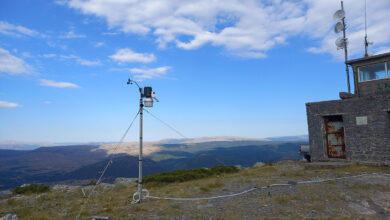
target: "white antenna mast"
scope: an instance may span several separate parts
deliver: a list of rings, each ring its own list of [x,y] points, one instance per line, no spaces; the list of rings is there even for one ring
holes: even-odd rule
[[[346,73],[347,77],[348,93],[351,93],[350,84],[349,74],[349,70],[347,62],[348,58],[348,52],[347,50],[348,40],[346,37],[346,30],[345,17],[345,13],[343,3],[343,1],[341,1],[341,9],[336,11],[333,16],[334,20],[338,21],[337,22],[334,29],[335,33],[343,32],[343,37],[341,37],[337,38],[335,43],[337,47],[337,49],[344,49],[345,57]]]

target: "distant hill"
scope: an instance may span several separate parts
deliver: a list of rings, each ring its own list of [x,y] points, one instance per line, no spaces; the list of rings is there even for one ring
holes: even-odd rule
[[[0,150],[0,157],[2,157],[0,171],[8,169],[14,170],[23,167],[28,167],[30,172],[36,172],[40,173],[45,170],[71,170],[85,164],[87,164],[98,161],[107,156],[106,151],[100,150],[92,151],[99,146],[80,145],[82,146],[70,146],[48,147],[40,147],[40,148],[28,151]]]
[[[249,138],[233,136],[217,136],[213,137],[207,137],[193,138],[173,139],[168,139],[162,140],[158,143],[165,144],[181,144],[200,143],[209,142],[236,141],[270,141],[266,138]]]
[[[299,144],[307,143],[307,140],[297,141],[271,141],[267,139],[251,139],[232,137],[212,137],[196,139],[182,139],[167,141],[145,143],[145,153],[144,165],[145,174],[149,174],[172,170],[202,167],[209,167],[217,165],[235,165],[250,166],[259,161],[268,162],[299,159],[298,150]],[[49,147],[41,147],[37,149],[24,151],[10,150],[0,150],[0,189],[15,187],[24,183],[30,183],[66,181],[92,179],[97,178],[99,172],[106,163],[115,145],[80,145]],[[107,172],[106,181],[110,181],[117,177],[138,177],[137,143],[131,142],[124,144],[114,157],[114,162]]]
[[[60,176],[65,173],[85,165],[97,162],[104,159],[108,156],[105,151],[91,151],[99,146],[87,146],[84,145],[80,146],[43,147],[28,151],[4,150],[0,150],[0,189],[3,188],[13,187],[22,184],[20,183],[40,181],[46,182],[56,176]]]
[[[298,136],[287,136],[277,137],[273,137],[267,138],[268,140],[273,141],[308,141],[308,135],[300,135]]]
[[[234,165],[251,166],[257,162],[261,161],[266,162],[271,162],[283,160],[295,160],[301,158],[297,153],[299,143],[282,143],[274,145],[267,145],[253,144],[250,145],[227,147],[218,147],[191,153],[186,153],[178,151],[165,151],[160,153],[162,154],[178,156],[179,158],[168,159],[160,161],[162,167],[164,167],[170,170],[181,169],[190,169],[200,167],[210,167],[218,165]],[[223,143],[211,143],[215,145],[219,144],[223,145]]]
[[[0,151],[1,149],[8,150],[33,150],[41,147],[45,147],[66,146],[71,146],[92,145],[96,145],[101,146],[99,145],[114,143],[112,142],[91,142],[85,143],[71,142],[63,143],[43,142],[30,142],[10,141],[0,141]]]
[[[112,164],[108,168],[104,176],[103,180],[107,182],[112,182],[118,177],[138,177],[138,157],[130,156],[122,156],[113,159]],[[57,180],[75,180],[94,179],[98,179],[102,171],[107,164],[108,160],[103,161],[99,162],[82,167],[71,172],[65,174]],[[143,171],[144,175],[148,175],[161,172],[164,170],[160,165],[154,161],[144,157],[143,162]]]

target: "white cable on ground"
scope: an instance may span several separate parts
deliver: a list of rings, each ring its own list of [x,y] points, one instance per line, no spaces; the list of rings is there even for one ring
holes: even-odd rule
[[[81,213],[85,207],[85,206],[88,202],[91,196],[95,191],[96,188],[101,181],[105,173],[110,165],[112,164],[113,160],[113,156],[122,142],[123,142],[128,132],[132,126],[139,113],[139,110],[131,122],[129,126],[124,133],[120,140],[114,148],[113,153],[112,151],[110,159],[104,168],[101,172],[101,174],[98,180],[95,184],[92,189],[88,195],[86,199],[86,202],[82,205],[80,210],[77,216],[76,215],[76,220],[78,220],[81,214]]]
[[[232,197],[244,194],[255,190],[259,188],[256,187],[253,187],[253,188],[237,193],[225,195],[209,197],[201,198],[174,198],[166,197],[148,196],[144,197],[146,198],[163,199],[168,200],[185,201],[191,201],[206,200],[217,199],[219,198]]]
[[[358,174],[360,175],[342,177],[326,179],[313,180],[305,181],[301,181],[297,182],[294,184],[287,183],[283,184],[273,184],[261,187],[253,187],[251,188],[238,193],[223,195],[210,197],[196,198],[179,198],[165,197],[151,196],[147,194],[144,198],[158,199],[165,200],[186,201],[190,201],[209,200],[237,196],[245,194],[255,190],[261,189],[265,189],[273,187],[282,186],[291,186],[297,184],[310,184],[319,183],[344,179],[348,179],[361,177],[365,176],[378,175],[383,176],[390,177],[390,174],[382,173],[373,173],[369,174],[366,173],[362,174]]]

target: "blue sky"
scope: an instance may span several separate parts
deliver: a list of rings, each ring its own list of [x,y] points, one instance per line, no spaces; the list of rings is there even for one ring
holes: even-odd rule
[[[335,48],[334,42],[338,35],[333,32],[333,12],[339,9],[339,1],[319,0],[267,1],[170,1],[99,1],[95,0],[45,1],[25,1],[0,1],[0,141],[41,142],[69,142],[118,141],[138,109],[138,90],[133,86],[125,85],[128,77],[137,80],[141,86],[152,86],[160,101],[150,111],[189,137],[214,136],[237,136],[258,138],[276,136],[298,135],[307,133],[305,102],[338,99],[338,92],[347,90],[342,51]],[[374,1],[367,0],[368,38],[375,43],[369,50],[375,54],[390,50],[390,23],[387,18],[390,13],[390,2],[386,0]],[[347,17],[350,58],[357,58],[363,55],[364,19],[364,1],[345,0],[344,4]],[[180,137],[145,113],[145,140],[155,140]],[[138,121],[131,130],[127,140],[136,140],[138,133]]]

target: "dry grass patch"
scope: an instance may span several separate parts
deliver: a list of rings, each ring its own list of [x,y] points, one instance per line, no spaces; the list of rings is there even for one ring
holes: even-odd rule
[[[209,192],[214,189],[223,187],[225,184],[219,180],[217,179],[218,180],[214,180],[200,187],[200,191],[203,192]]]
[[[352,201],[350,197],[359,201],[363,199],[368,200],[371,192],[390,192],[390,188],[382,182],[371,182],[371,178],[354,178],[354,179],[330,181],[322,183],[308,184],[299,184],[295,186],[282,188],[276,187],[259,192],[255,192],[233,198],[209,201],[181,202],[166,200],[148,199],[140,204],[131,204],[132,194],[137,191],[137,187],[132,185],[117,185],[112,188],[99,186],[89,202],[85,207],[80,219],[84,219],[93,215],[107,215],[114,219],[154,219],[158,218],[167,219],[172,219],[184,216],[190,219],[204,219],[208,218],[229,219],[242,219],[246,214],[250,218],[284,218],[299,219],[307,217],[312,218],[350,219],[348,210],[344,211],[338,207],[346,207]],[[209,177],[182,182],[166,183],[146,183],[143,188],[147,188],[152,196],[187,198],[204,197],[231,193],[241,191],[255,185],[264,186],[275,183],[284,183],[288,180],[297,180],[317,178],[329,178],[329,176],[344,176],[367,172],[385,172],[390,173],[390,168],[369,167],[353,165],[342,168],[331,169],[311,168],[303,168],[300,163],[295,164],[287,162],[253,168],[246,168],[236,173],[227,173],[215,175]],[[20,199],[12,198],[0,203],[0,214],[13,213],[17,214],[20,219],[74,219],[80,210],[81,205],[86,201],[79,188],[65,192],[53,191],[41,194],[23,195]],[[224,192],[221,187],[229,191]],[[266,195],[269,190],[271,196]]]
[[[285,204],[290,202],[290,198],[285,196],[280,196],[282,197],[277,197],[273,199],[273,202],[277,204]]]

